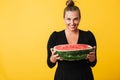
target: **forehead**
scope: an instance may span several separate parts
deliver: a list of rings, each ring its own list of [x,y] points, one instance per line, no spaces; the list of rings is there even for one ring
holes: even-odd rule
[[[65,13],[65,17],[74,18],[79,17],[79,12],[77,11],[66,11]]]

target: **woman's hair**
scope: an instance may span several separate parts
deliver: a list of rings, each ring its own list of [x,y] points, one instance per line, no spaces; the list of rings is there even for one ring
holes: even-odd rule
[[[65,12],[68,11],[78,11],[79,13],[79,18],[81,18],[81,16],[80,9],[76,6],[75,5],[73,0],[67,0],[66,4],[66,8],[64,9],[64,13],[63,17],[65,17]]]

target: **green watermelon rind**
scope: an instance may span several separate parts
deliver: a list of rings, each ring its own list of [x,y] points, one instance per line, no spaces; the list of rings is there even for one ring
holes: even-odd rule
[[[92,48],[84,50],[70,51],[56,51],[56,54],[60,54],[59,55],[63,60],[70,61],[80,60],[85,59],[86,55],[90,53],[88,52],[90,52],[94,49]]]

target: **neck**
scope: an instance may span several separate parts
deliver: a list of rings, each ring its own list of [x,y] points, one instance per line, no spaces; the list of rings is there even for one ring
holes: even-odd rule
[[[66,32],[70,34],[73,33],[71,34],[76,34],[80,31],[78,29],[71,31],[73,30],[65,29]]]

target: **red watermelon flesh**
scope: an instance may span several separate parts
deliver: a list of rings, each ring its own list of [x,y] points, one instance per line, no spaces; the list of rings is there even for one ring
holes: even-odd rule
[[[61,45],[58,45],[53,48],[57,51],[72,51],[83,50],[89,49],[93,48],[89,45],[85,44],[65,44]]]

